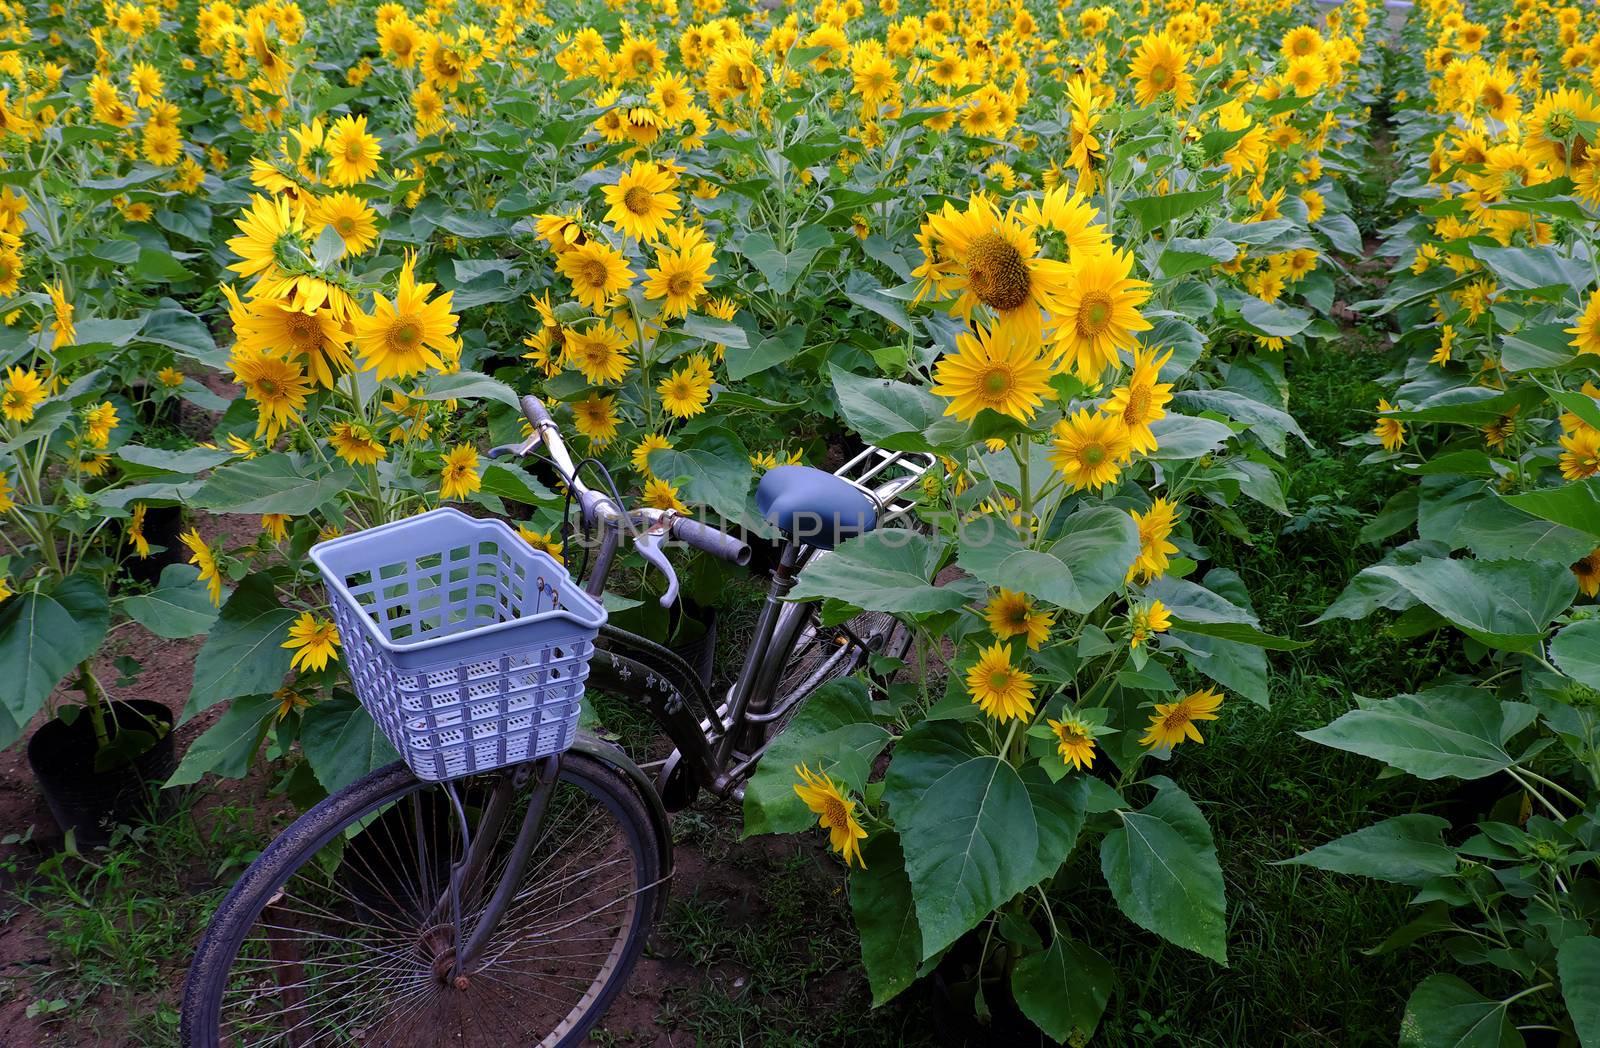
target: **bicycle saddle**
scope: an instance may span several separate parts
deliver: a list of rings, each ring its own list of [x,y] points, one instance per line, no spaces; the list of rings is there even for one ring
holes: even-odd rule
[[[872,530],[877,523],[878,507],[870,497],[852,484],[829,472],[802,465],[785,465],[770,469],[761,477],[756,494],[756,507],[767,521],[792,538],[820,549],[830,550],[846,539]]]

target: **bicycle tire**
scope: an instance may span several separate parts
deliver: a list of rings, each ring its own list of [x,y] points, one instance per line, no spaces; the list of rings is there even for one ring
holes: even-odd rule
[[[221,1048],[223,1043],[223,1004],[241,949],[269,905],[277,905],[296,876],[342,833],[341,850],[375,825],[405,797],[419,797],[439,784],[420,782],[399,762],[374,771],[310,809],[271,842],[230,891],[205,931],[189,969],[180,1016],[180,1044],[185,1048]],[[542,1037],[531,1034],[509,1040],[481,1025],[467,1035],[430,1024],[423,1014],[401,1025],[397,1017],[388,1036],[380,1019],[377,1036],[367,1029],[359,1037],[319,1032],[263,1042],[321,1046],[428,1045],[539,1045],[543,1048],[578,1046],[624,985],[647,939],[664,886],[660,842],[649,811],[626,777],[597,758],[571,750],[564,756],[556,791],[567,785],[583,792],[612,814],[621,830],[636,890],[627,894],[625,927],[591,983],[570,1011]],[[442,1001],[453,989],[443,983],[434,996]],[[418,862],[435,865],[431,856]],[[295,974],[306,966],[297,960]],[[458,1015],[469,1006],[455,1005]],[[503,998],[512,991],[496,990]]]

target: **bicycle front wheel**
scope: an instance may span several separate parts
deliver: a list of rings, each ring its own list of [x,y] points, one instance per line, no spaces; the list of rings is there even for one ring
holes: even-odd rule
[[[451,870],[466,852],[460,820],[482,831],[485,858],[458,891],[461,942],[467,941],[502,879],[533,790],[520,789],[491,816],[502,772],[456,781],[454,799],[443,784],[420,782],[400,763],[379,770],[312,808],[269,845],[220,905],[189,970],[182,1011],[181,1042],[186,1048],[330,1048],[388,1046],[399,1048],[495,1048],[578,1045],[624,983],[649,931],[662,881],[660,842],[646,808],[623,776],[593,757],[569,751],[510,902],[469,970],[455,972],[456,904],[450,893]]]

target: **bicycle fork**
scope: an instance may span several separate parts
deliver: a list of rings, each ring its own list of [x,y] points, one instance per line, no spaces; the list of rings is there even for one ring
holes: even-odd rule
[[[560,772],[561,754],[555,754],[530,764],[520,765],[501,779],[489,801],[475,836],[469,829],[464,808],[453,783],[446,784],[451,803],[460,822],[464,845],[463,858],[452,867],[448,893],[436,902],[432,921],[441,922],[448,911],[453,931],[451,945],[440,951],[433,960],[436,976],[461,991],[470,986],[470,974],[509,905],[514,898],[537,839],[549,801]],[[532,777],[534,788],[502,874],[470,935],[465,937],[461,905],[464,888],[483,879],[502,821],[509,816],[512,800]]]

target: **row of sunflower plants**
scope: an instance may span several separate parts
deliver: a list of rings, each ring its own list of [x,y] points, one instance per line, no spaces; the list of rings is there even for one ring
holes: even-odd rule
[[[1387,546],[1378,562],[1360,572],[1321,618],[1376,619],[1396,639],[1443,632],[1458,640],[1437,679],[1414,693],[1368,699],[1307,738],[1380,761],[1385,773],[1453,783],[1455,822],[1432,812],[1404,813],[1325,844],[1290,861],[1407,886],[1416,915],[1377,948],[1388,951],[1428,944],[1454,969],[1427,977],[1410,996],[1401,1033],[1403,1043],[1522,1045],[1528,1035],[1600,1044],[1600,936],[1596,921],[1600,882],[1600,624],[1594,600],[1600,589],[1600,274],[1595,265],[1600,202],[1600,95],[1594,79],[1600,64],[1579,9],[1434,0],[1417,6],[1397,54],[1393,109],[1401,175],[1390,188],[1395,221],[1380,250],[1393,266],[1384,295],[1355,307],[1370,316],[1392,318],[1402,359],[1368,437],[1368,465],[1416,478],[1366,527],[1366,540]]]
[[[1259,8],[1233,32],[1202,4],[1198,33],[1185,14],[1129,16],[1123,50],[1029,83],[1046,106],[1021,110],[1017,126],[1035,148],[1015,158],[1018,176],[1042,157],[1071,160],[1053,188],[932,200],[917,216],[915,265],[903,294],[912,326],[906,366],[894,378],[830,366],[833,397],[847,426],[881,448],[937,454],[946,471],[924,479],[916,527],[883,529],[850,541],[802,572],[795,598],[820,600],[825,623],[869,611],[893,613],[917,639],[905,666],[878,660],[888,699],[878,702],[863,681],[836,682],[814,696],[764,757],[745,797],[746,833],[791,832],[819,822],[850,867],[850,897],[875,1002],[885,1002],[933,971],[987,1019],[1007,1002],[1052,1039],[1081,1044],[1095,1032],[1117,979],[1076,914],[1082,855],[1092,854],[1119,911],[1140,928],[1217,963],[1227,964],[1227,901],[1212,830],[1181,778],[1229,701],[1268,702],[1268,654],[1300,643],[1263,632],[1242,579],[1209,559],[1192,534],[1203,517],[1248,542],[1242,499],[1283,512],[1282,457],[1301,431],[1289,413],[1284,351],[1331,335],[1332,274],[1362,250],[1342,183],[1358,170],[1374,76],[1359,68],[1368,16],[1359,2],[1331,13],[1320,30],[1296,12]]]

